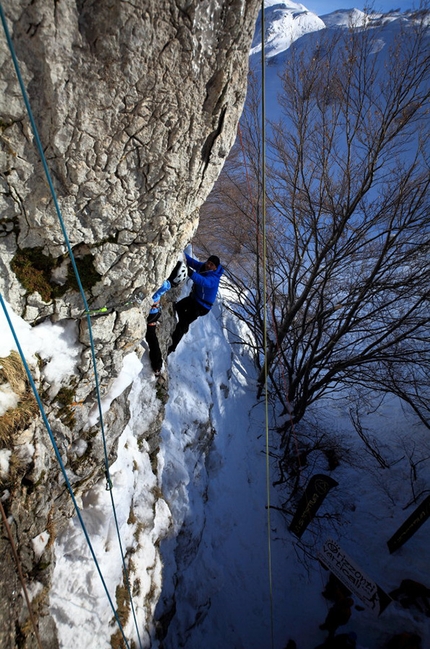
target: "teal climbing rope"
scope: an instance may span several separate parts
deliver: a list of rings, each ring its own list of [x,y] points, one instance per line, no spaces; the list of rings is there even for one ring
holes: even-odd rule
[[[28,115],[36,144],[50,190],[58,219],[82,299],[85,309],[88,329],[95,385],[104,453],[106,483],[110,493],[116,529],[121,555],[124,574],[140,648],[142,647],[129,580],[119,529],[112,489],[112,482],[110,476],[106,437],[105,433],[99,381],[98,377],[94,341],[92,331],[90,312],[67,232],[51,177],[31,107],[21,73],[13,42],[10,35],[2,5],[0,2],[0,16],[3,28]],[[42,405],[39,398],[40,406]]]
[[[70,495],[79,521],[95,565],[116,620],[127,648],[130,649],[120,620],[109,592],[95,553],[79,508],[63,462],[51,428],[48,420],[39,394],[24,354],[14,327],[9,314],[2,294],[0,292],[0,303],[4,313],[28,378],[31,387],[37,403],[45,426],[47,431],[57,460],[64,478],[66,486]]]
[[[43,167],[52,197],[58,219],[76,279],[79,291],[83,301],[86,312],[90,312],[81,280],[59,205],[57,195],[52,180],[31,107],[21,73],[14,46],[9,31],[2,5],[0,2],[0,15],[5,35],[25,105],[33,133],[36,145]],[[107,451],[103,421],[103,417],[99,384],[96,362],[94,344],[90,317],[88,314],[87,319],[92,357],[98,406],[105,453],[106,470],[109,474],[109,468],[107,460]]]

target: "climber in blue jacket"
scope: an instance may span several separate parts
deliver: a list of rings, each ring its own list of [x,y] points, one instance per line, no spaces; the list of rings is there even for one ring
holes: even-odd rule
[[[210,256],[206,262],[201,262],[185,254],[188,271],[188,275],[193,283],[191,294],[179,301],[174,307],[178,317],[178,323],[172,335],[172,343],[168,349],[168,354],[175,351],[179,342],[188,331],[190,324],[199,317],[205,315],[209,312],[215,301],[217,294],[221,277],[224,271],[220,263],[220,259],[215,255]]]

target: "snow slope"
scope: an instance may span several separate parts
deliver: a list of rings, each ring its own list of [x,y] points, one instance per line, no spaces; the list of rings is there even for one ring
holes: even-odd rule
[[[227,399],[218,385],[224,385],[228,373],[230,349],[217,337],[235,329],[235,324],[220,311],[215,319],[200,320],[178,350],[178,356],[168,362],[175,396],[166,413],[165,443],[179,465],[178,439],[184,450],[184,462],[177,474],[187,497],[181,499],[179,521],[184,521],[177,537],[171,538],[161,548],[165,563],[164,584],[158,615],[165,611],[175,591],[176,612],[163,645],[166,649],[178,647],[216,649],[221,646],[254,649],[271,646],[272,624],[274,647],[284,648],[289,638],[296,640],[299,649],[314,649],[327,635],[319,629],[331,604],[320,595],[329,577],[317,560],[317,553],[326,539],[333,536],[362,569],[385,590],[395,589],[404,577],[430,583],[425,547],[427,536],[424,528],[394,555],[389,555],[385,542],[407,516],[402,508],[411,497],[408,456],[416,444],[425,444],[423,456],[428,457],[430,448],[423,427],[395,401],[383,403],[375,414],[369,402],[361,401],[366,431],[376,436],[382,453],[388,458],[390,469],[384,469],[368,454],[352,428],[348,413],[350,405],[363,399],[360,395],[348,395],[336,402],[326,400],[311,412],[305,427],[314,422],[341,441],[349,461],[331,473],[340,484],[322,509],[323,513],[336,512],[336,520],[314,522],[302,537],[313,546],[312,558],[303,555],[301,542],[287,531],[289,518],[274,509],[271,514],[272,607],[268,563],[265,447],[263,403],[255,403],[255,370],[247,356],[234,355]],[[414,610],[409,613],[393,602],[379,619],[372,611],[355,609],[346,630],[357,634],[361,648],[379,649],[394,632],[413,631],[419,633],[425,642],[430,642],[430,619]],[[210,413],[210,401],[202,407],[201,393],[208,390],[201,376],[204,367],[214,405],[212,421],[217,430],[208,458],[203,464],[183,439],[187,426],[186,413]],[[430,479],[429,465],[425,462],[415,487],[423,489]],[[168,488],[162,487],[168,503],[177,489],[168,470]],[[271,488],[271,504],[279,507],[283,493]],[[328,472],[320,457],[313,470]],[[270,483],[277,479],[276,465],[271,464]],[[180,430],[171,431],[171,424],[182,420]],[[181,506],[188,501],[188,509],[185,516]],[[270,449],[278,443],[270,435]]]
[[[190,647],[215,646],[220,640],[226,646],[263,647],[268,637],[269,603],[268,579],[266,545],[266,503],[264,443],[264,412],[262,406],[255,404],[255,371],[247,353],[230,347],[229,338],[237,338],[238,325],[218,305],[209,317],[195,323],[192,334],[179,347],[176,354],[169,358],[170,390],[174,396],[169,400],[163,432],[162,475],[163,492],[172,509],[179,535],[161,546],[165,562],[164,585],[160,612],[170,604],[174,591],[176,602],[176,614],[170,626],[164,647],[186,646]],[[199,427],[194,426],[196,419],[204,426],[206,421],[216,434],[211,445],[199,455]],[[261,592],[256,600],[255,589],[261,585]],[[179,489],[183,494],[176,504]],[[195,420],[190,428],[190,416]],[[181,456],[183,464],[178,471]]]

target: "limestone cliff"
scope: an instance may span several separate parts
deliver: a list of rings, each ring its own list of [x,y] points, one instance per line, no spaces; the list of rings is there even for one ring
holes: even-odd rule
[[[192,237],[198,222],[198,211],[212,187],[233,142],[245,95],[248,55],[259,3],[255,0],[67,0],[4,0],[2,4],[87,300],[91,307],[124,303],[137,293],[146,295],[144,303],[94,322],[98,373],[105,391],[121,367],[124,354],[137,349],[145,331],[145,314],[153,291],[170,272],[178,253]],[[54,418],[62,452],[73,470],[77,491],[86,489],[100,474],[100,442],[93,440],[91,427],[85,434],[89,449],[83,462],[72,455],[73,441],[80,437],[94,403],[88,335],[85,321],[77,317],[83,308],[53,202],[35,144],[6,39],[0,32],[0,291],[14,310],[33,326],[45,318],[58,322],[75,321],[82,350],[77,375],[62,387],[61,399],[42,380],[38,387],[48,395],[47,412]],[[71,509],[40,420],[33,415],[32,421],[0,442],[13,451],[31,445],[37,450],[29,461],[19,460],[19,470],[2,487],[6,512],[11,518],[26,576],[33,575],[49,590],[49,575],[31,553],[29,540],[54,523],[58,531]],[[19,588],[7,539],[0,542],[4,565],[0,586],[0,645],[5,648],[35,646],[33,639],[23,631],[26,621],[16,594]],[[114,402],[107,416],[108,452],[114,455],[116,439],[127,418],[126,394]],[[43,635],[46,647],[56,645],[53,623],[45,614]],[[81,404],[72,417],[64,416],[71,401]],[[41,596],[40,613],[46,613]]]

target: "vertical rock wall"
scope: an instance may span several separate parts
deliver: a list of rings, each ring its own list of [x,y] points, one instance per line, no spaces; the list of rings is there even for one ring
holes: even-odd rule
[[[155,1],[126,2],[103,0],[84,1],[8,0],[3,4],[71,243],[79,259],[87,256],[83,279],[90,299],[115,300],[128,297],[137,287],[152,291],[173,265],[172,253],[182,249],[195,231],[198,210],[210,190],[233,141],[244,98],[248,51],[258,3],[243,0]],[[8,300],[31,320],[51,312],[65,318],[79,301],[68,279],[68,263],[62,234],[33,140],[4,37],[0,39],[1,88],[0,111],[0,212],[2,260],[1,289]],[[54,290],[43,293],[44,300],[30,299],[16,275],[10,271],[10,263],[18,250],[39,249],[42,259],[30,258],[35,267],[49,264]]]
[[[3,0],[2,4],[85,293],[89,306],[124,303],[137,292],[146,295],[143,304],[94,322],[97,363],[103,390],[107,388],[121,367],[124,354],[137,348],[144,334],[146,311],[153,291],[169,273],[181,251],[196,230],[199,208],[211,189],[232,144],[245,97],[248,55],[260,0],[54,0]],[[58,401],[45,404],[49,415],[54,417],[66,463],[73,463],[67,452],[81,433],[94,402],[93,383],[89,380],[90,360],[88,333],[84,322],[76,318],[83,308],[52,199],[40,161],[4,34],[0,29],[0,291],[13,309],[33,325],[48,317],[55,321],[76,320],[82,349],[78,373],[63,389],[81,404],[72,422],[60,417]],[[55,522],[57,533],[71,510],[41,423],[37,419],[7,442],[13,456],[19,445],[36,448],[34,456],[20,463],[17,481],[0,485],[7,514],[11,519],[26,575],[35,577],[47,592],[50,572],[32,557],[30,540]],[[8,540],[0,541],[5,567],[0,583],[0,643],[4,648],[36,646],[22,626],[28,623],[22,609]],[[90,451],[76,474],[76,488],[82,491],[100,476],[100,444],[92,441]],[[115,442],[127,418],[126,395],[114,402],[107,416],[108,451],[114,454]],[[56,646],[55,633],[42,595],[39,601],[45,647]],[[48,565],[51,557],[48,546],[42,560]],[[41,381],[39,387],[47,392],[49,387]]]

